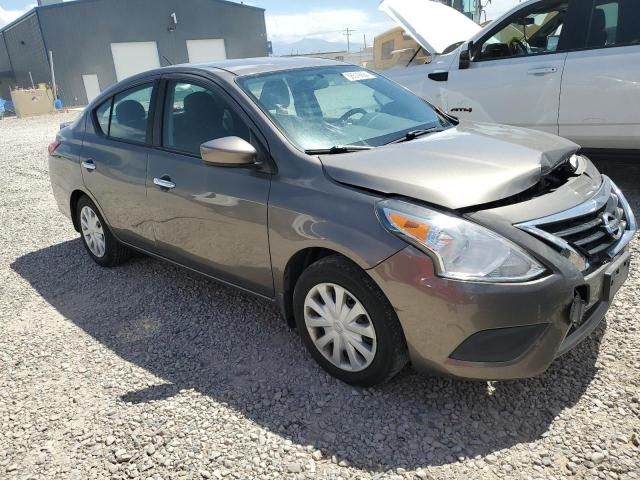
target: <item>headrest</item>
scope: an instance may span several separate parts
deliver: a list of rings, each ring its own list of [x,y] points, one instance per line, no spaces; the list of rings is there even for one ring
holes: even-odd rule
[[[602,31],[606,29],[606,19],[605,12],[602,10],[597,8],[593,10],[592,24],[591,27],[592,31]]]
[[[146,119],[146,113],[144,108],[140,102],[133,100],[126,100],[116,105],[116,118],[119,124],[129,125],[140,121]]]
[[[208,93],[203,91],[199,91],[190,94],[184,98],[184,110],[186,114],[198,116],[221,116],[222,114],[221,110],[215,99]]]
[[[267,110],[271,110],[279,108],[288,108],[290,105],[290,94],[287,85],[283,79],[272,79],[265,82],[260,97],[260,101]]]

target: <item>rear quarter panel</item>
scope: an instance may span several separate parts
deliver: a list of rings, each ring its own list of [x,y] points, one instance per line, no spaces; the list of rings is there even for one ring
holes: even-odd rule
[[[85,128],[85,118],[84,114],[79,120],[59,131],[56,138],[60,145],[52,155],[49,155],[49,174],[54,197],[57,203],[59,210],[66,216],[71,219],[70,202],[72,192],[76,190],[83,190],[84,188],[80,164],[80,153],[82,146]]]

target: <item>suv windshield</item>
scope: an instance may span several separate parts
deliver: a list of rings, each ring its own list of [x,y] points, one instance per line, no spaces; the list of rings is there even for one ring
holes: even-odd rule
[[[341,66],[293,70],[239,78],[239,84],[270,117],[293,144],[306,151],[333,150],[327,153],[338,153],[346,148],[336,149],[337,146],[362,146],[377,147],[398,139],[410,132],[426,129],[439,129],[449,127],[451,123],[438,113],[427,103],[401,87],[383,77],[354,66]]]

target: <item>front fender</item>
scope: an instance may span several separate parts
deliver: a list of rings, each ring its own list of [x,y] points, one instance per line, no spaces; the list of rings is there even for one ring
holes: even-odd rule
[[[339,185],[324,177],[318,180],[323,185],[317,185],[312,188],[296,184],[274,182],[271,192],[269,210],[269,234],[272,264],[276,294],[284,292],[284,276],[287,264],[296,253],[309,248],[321,248],[334,251],[348,258],[365,270],[372,268],[404,248],[407,244],[390,233],[380,224],[375,212],[375,204],[381,197]]]

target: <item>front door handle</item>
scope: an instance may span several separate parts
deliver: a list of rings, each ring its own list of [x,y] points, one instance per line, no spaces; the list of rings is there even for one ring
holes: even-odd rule
[[[153,183],[157,186],[163,189],[167,189],[170,190],[175,188],[176,184],[169,179],[165,178],[154,178]]]
[[[556,73],[559,69],[556,67],[541,67],[543,68],[538,68],[532,69],[527,72],[530,75],[535,75],[539,76],[544,75]]]
[[[90,159],[82,162],[82,167],[89,171],[92,171],[96,169],[96,166],[93,160]]]

